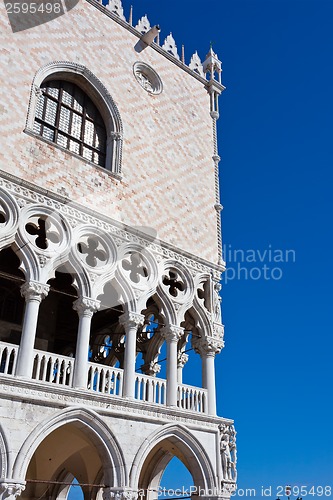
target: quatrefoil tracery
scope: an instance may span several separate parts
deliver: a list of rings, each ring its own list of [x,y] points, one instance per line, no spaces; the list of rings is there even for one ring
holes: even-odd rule
[[[122,266],[124,270],[129,272],[129,276],[131,280],[135,283],[139,283],[143,279],[148,279],[148,270],[146,266],[144,261],[141,256],[138,252],[131,252],[129,256],[122,261]]]
[[[86,264],[92,267],[100,267],[104,265],[107,261],[107,253],[104,247],[99,239],[94,236],[89,236],[82,239],[82,241],[78,243],[77,247],[78,251],[81,255],[82,260],[84,260]]]
[[[164,275],[162,281],[164,285],[168,287],[169,294],[174,297],[177,297],[179,294],[184,292],[186,287],[184,282],[177,272],[170,270],[169,269],[168,275]]]
[[[60,235],[51,221],[47,216],[35,216],[31,221],[26,224],[25,228],[28,234],[32,236],[36,236],[34,243],[37,247],[43,250],[47,249],[51,246],[58,245],[61,241]]]

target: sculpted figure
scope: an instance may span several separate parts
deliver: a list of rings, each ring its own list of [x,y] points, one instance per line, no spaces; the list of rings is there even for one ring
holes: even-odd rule
[[[237,476],[236,465],[236,459],[237,461],[236,452],[236,434],[234,430],[233,426],[222,425],[220,428],[221,435],[220,444],[220,449],[222,470],[223,480],[236,481]]]

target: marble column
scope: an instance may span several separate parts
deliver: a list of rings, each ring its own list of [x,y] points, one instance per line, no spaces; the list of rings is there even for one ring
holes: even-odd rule
[[[224,329],[223,325],[215,324],[214,325],[213,335],[209,336],[203,336],[197,339],[193,342],[193,346],[196,352],[200,354],[202,362],[202,385],[204,389],[207,389],[207,413],[212,416],[216,416],[216,393],[215,370],[215,355],[220,352],[224,345],[223,337],[224,333]]]
[[[143,315],[132,312],[128,312],[119,317],[119,321],[124,327],[126,335],[125,345],[124,364],[123,396],[127,398],[134,399],[135,395],[135,373],[136,353],[137,333],[139,326],[143,325],[145,319]]]
[[[167,345],[167,374],[166,403],[169,406],[177,406],[177,391],[178,387],[177,374],[177,352],[178,341],[184,333],[184,328],[173,325],[166,325],[161,332],[162,336],[165,338]]]
[[[99,308],[101,302],[85,297],[81,297],[73,303],[73,309],[77,311],[79,318],[79,322],[76,346],[76,349],[74,366],[73,387],[80,389],[87,389],[88,371],[88,359],[90,338],[91,320],[93,315]]]
[[[31,378],[32,374],[34,359],[34,346],[37,326],[40,302],[48,295],[49,289],[49,285],[44,284],[33,281],[30,281],[23,284],[21,288],[21,294],[25,299],[26,304],[25,308],[21,339],[18,354],[18,358],[16,368],[16,375],[22,377]]]

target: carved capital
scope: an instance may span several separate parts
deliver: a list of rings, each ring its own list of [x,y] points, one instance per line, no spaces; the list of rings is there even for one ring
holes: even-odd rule
[[[224,346],[224,341],[221,339],[209,336],[205,337],[197,338],[193,344],[194,350],[201,355],[209,356],[213,357],[221,351]]]
[[[49,291],[50,287],[49,285],[40,283],[34,281],[30,281],[25,283],[24,283],[21,288],[21,295],[25,298],[26,302],[32,301],[32,300],[40,302],[47,296]]]
[[[220,495],[223,498],[229,498],[233,495],[236,490],[236,484],[232,482],[228,482],[222,481]]]
[[[138,496],[138,492],[131,490],[116,490],[111,487],[105,487],[103,490],[103,500],[136,500]]]
[[[187,362],[189,357],[188,354],[185,353],[181,351],[179,351],[177,357],[177,367],[182,368],[184,367]]]
[[[162,337],[166,339],[167,342],[176,342],[180,339],[184,332],[184,328],[174,325],[167,325],[160,332]]]
[[[150,376],[154,376],[159,373],[161,369],[161,365],[158,364],[153,361],[146,363],[140,367],[143,373]]]
[[[87,297],[79,297],[73,304],[73,309],[77,311],[79,317],[84,316],[92,317],[95,312],[99,309],[100,305],[100,301],[95,300]]]
[[[0,484],[0,489],[1,499],[4,500],[15,500],[25,489],[25,482],[20,483],[14,482],[4,482]]]
[[[124,327],[126,331],[130,328],[137,328],[142,325],[144,324],[145,317],[141,314],[134,312],[128,312],[126,313],[125,313],[119,317],[119,321]]]
[[[122,140],[122,134],[118,132],[111,132],[110,135],[115,141],[119,141]]]

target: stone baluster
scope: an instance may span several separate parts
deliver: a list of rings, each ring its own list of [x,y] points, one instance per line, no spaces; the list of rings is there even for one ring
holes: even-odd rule
[[[22,377],[31,378],[34,359],[34,346],[37,326],[40,302],[48,295],[49,289],[49,285],[44,284],[33,281],[30,281],[23,284],[21,288],[21,294],[25,299],[26,304],[25,309],[23,325],[16,370],[16,375]]]

